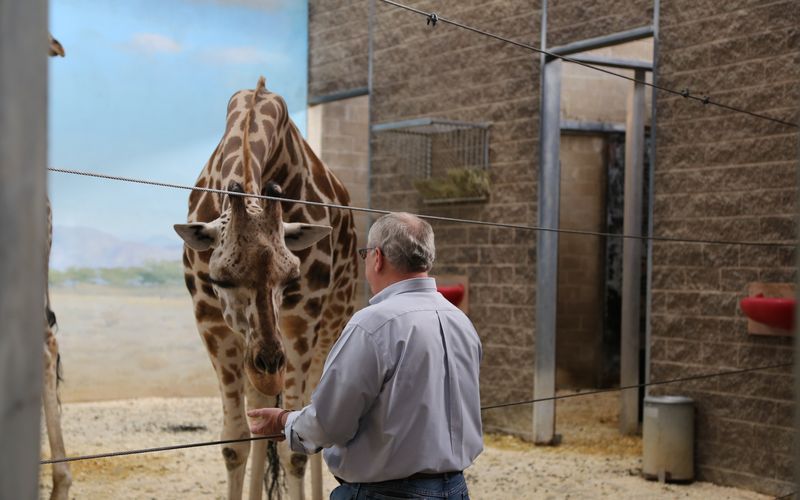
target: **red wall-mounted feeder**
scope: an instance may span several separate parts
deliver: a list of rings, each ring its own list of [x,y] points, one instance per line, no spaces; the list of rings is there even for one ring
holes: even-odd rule
[[[465,288],[463,284],[458,284],[454,285],[437,285],[437,290],[450,302],[457,307],[459,307],[464,297],[465,292]]]
[[[766,325],[770,327],[788,331],[792,331],[794,327],[795,307],[795,299],[787,298],[772,298],[764,297],[762,293],[754,296],[741,299],[740,306],[745,315],[752,320]]]

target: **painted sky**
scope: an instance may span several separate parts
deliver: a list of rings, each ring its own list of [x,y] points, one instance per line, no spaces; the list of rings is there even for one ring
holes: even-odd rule
[[[305,135],[307,74],[307,2],[300,0],[136,0],[109,2],[96,0],[50,0],[50,31],[65,47],[66,57],[50,59],[49,166],[192,185],[223,133],[228,98],[238,89],[254,87],[260,74],[267,78],[267,87],[285,97],[294,121]],[[85,226],[101,230],[127,240],[144,241],[167,238],[178,241],[171,224],[186,221],[188,191],[149,187],[50,172],[49,187],[56,226]]]

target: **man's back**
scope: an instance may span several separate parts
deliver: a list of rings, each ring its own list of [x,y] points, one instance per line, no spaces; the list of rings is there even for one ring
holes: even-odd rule
[[[329,356],[320,385],[341,384],[334,390],[316,390],[314,400],[314,407],[336,409],[330,413],[337,419],[329,423],[325,415],[316,416],[324,428],[341,437],[324,451],[325,459],[334,474],[349,482],[372,482],[407,477],[416,473],[461,471],[482,451],[479,385],[480,341],[469,319],[436,291],[434,279],[419,278],[399,282],[385,289],[370,301],[371,305],[354,316]],[[354,409],[341,407],[333,398],[355,389],[360,392],[366,403],[359,414],[352,414]],[[352,381],[346,374],[351,364],[359,364],[359,374],[369,373],[373,380]],[[340,419],[353,419],[358,422],[357,433],[350,435],[350,429]],[[360,387],[347,387],[357,383]]]

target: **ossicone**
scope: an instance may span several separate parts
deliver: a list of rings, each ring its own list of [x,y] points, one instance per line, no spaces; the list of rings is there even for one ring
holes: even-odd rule
[[[276,183],[272,181],[268,181],[266,192],[268,196],[281,197],[283,192],[280,186]]]

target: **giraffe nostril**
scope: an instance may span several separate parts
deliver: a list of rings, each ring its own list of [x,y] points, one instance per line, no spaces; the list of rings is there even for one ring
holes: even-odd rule
[[[268,365],[266,361],[266,357],[265,353],[260,353],[262,354],[257,355],[254,361],[254,364],[257,369],[261,372],[266,372],[268,368]]]
[[[283,367],[285,360],[284,354],[280,348],[274,347],[270,349],[263,349],[254,357],[253,362],[255,369],[262,373],[266,373],[273,374]]]

